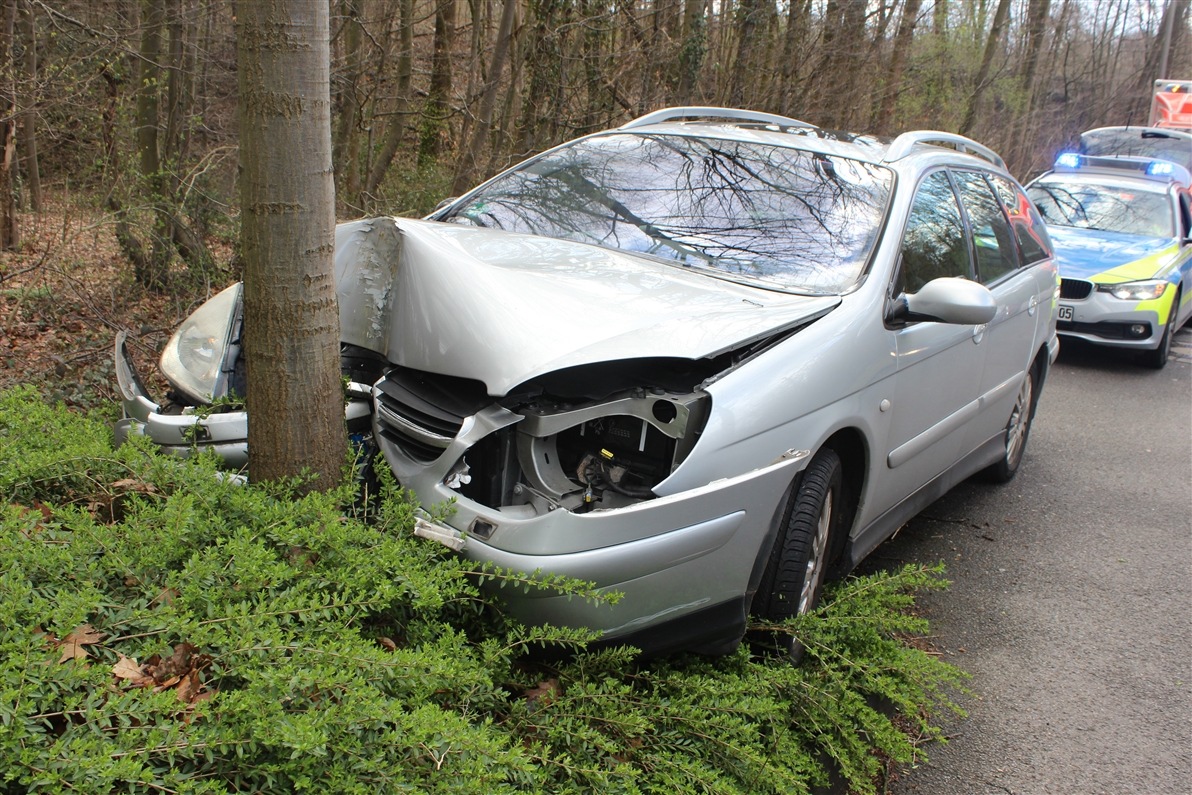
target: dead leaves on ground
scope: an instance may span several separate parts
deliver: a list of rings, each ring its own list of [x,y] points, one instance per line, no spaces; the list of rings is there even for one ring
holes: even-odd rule
[[[189,705],[208,699],[214,695],[213,691],[204,688],[200,672],[210,665],[211,659],[208,655],[200,654],[195,646],[189,643],[182,643],[174,646],[174,653],[166,659],[156,654],[143,664],[121,654],[118,662],[112,667],[112,674],[119,680],[131,687],[150,688],[157,692],[173,689],[179,701]]]
[[[63,639],[55,644],[63,651],[58,663],[64,663],[70,660],[85,660],[90,656],[84,646],[96,644],[107,635],[96,630],[89,624],[82,624],[75,628]]]
[[[117,682],[131,688],[151,688],[155,693],[173,689],[179,702],[189,705],[211,698],[215,691],[206,688],[202,680],[202,671],[211,665],[211,656],[199,653],[194,645],[184,642],[174,646],[173,654],[165,658],[155,654],[143,663],[118,652],[118,662],[110,669]],[[60,640],[47,634],[48,643],[61,651],[59,664],[77,660],[86,661],[93,655],[85,648],[100,643],[107,635],[88,624],[81,624]]]
[[[539,681],[535,687],[525,689],[523,695],[530,710],[534,711],[548,706],[558,698],[563,691],[558,678],[552,677],[545,680]]]

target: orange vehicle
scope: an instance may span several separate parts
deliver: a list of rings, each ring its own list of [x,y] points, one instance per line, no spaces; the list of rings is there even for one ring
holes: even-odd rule
[[[1150,127],[1172,128],[1192,131],[1192,80],[1155,80],[1149,122]]]

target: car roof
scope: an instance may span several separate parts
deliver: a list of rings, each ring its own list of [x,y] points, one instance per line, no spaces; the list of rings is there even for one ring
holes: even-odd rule
[[[1129,180],[1129,184],[1145,183],[1154,186],[1154,190],[1165,191],[1169,185],[1176,184],[1186,188],[1192,185],[1192,174],[1185,167],[1160,157],[1102,156],[1066,152],[1059,155],[1052,170],[1043,175],[1059,174],[1093,176],[1112,179],[1119,178]]]
[[[1173,138],[1192,142],[1192,133],[1170,128],[1164,128],[1124,125],[1122,126],[1108,126],[1087,130],[1080,134],[1082,138],[1086,136],[1095,137],[1112,134],[1137,134],[1139,138]]]
[[[649,132],[760,141],[775,145],[809,150],[825,154],[844,156],[879,165],[890,165],[919,154],[946,154],[1006,173],[1005,163],[994,150],[969,138],[952,133],[930,130],[906,132],[892,139],[825,129],[803,121],[775,114],[731,108],[704,106],[681,106],[661,109],[632,120],[608,132]]]
[[[1138,191],[1165,194],[1171,182],[1151,179],[1141,175],[1134,175],[1129,172],[1099,169],[1082,171],[1074,170],[1056,170],[1045,172],[1030,183],[1028,187],[1036,184],[1061,182],[1102,186],[1118,189],[1126,188]]]
[[[1091,129],[1080,134],[1079,152],[1099,156],[1127,156],[1168,159],[1192,171],[1192,133],[1166,128],[1127,126],[1113,126]]]

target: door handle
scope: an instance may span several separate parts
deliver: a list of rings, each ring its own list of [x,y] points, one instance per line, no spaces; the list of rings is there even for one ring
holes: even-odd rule
[[[989,326],[986,324],[980,324],[973,327],[972,337],[975,344],[980,344],[983,340],[986,331]]]

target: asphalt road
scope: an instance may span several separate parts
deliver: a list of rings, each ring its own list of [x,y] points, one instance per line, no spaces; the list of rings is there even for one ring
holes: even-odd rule
[[[925,747],[928,760],[898,772],[889,795],[1189,795],[1192,791],[1192,329],[1179,333],[1172,359],[1164,371],[1147,370],[1112,352],[1072,345],[1063,350],[1041,397],[1025,460],[1015,480],[1006,487],[965,482],[928,509],[877,550],[865,567],[944,561],[952,587],[921,600],[937,646],[946,658],[971,673],[976,697],[963,700],[969,717],[944,721],[949,743]]]

